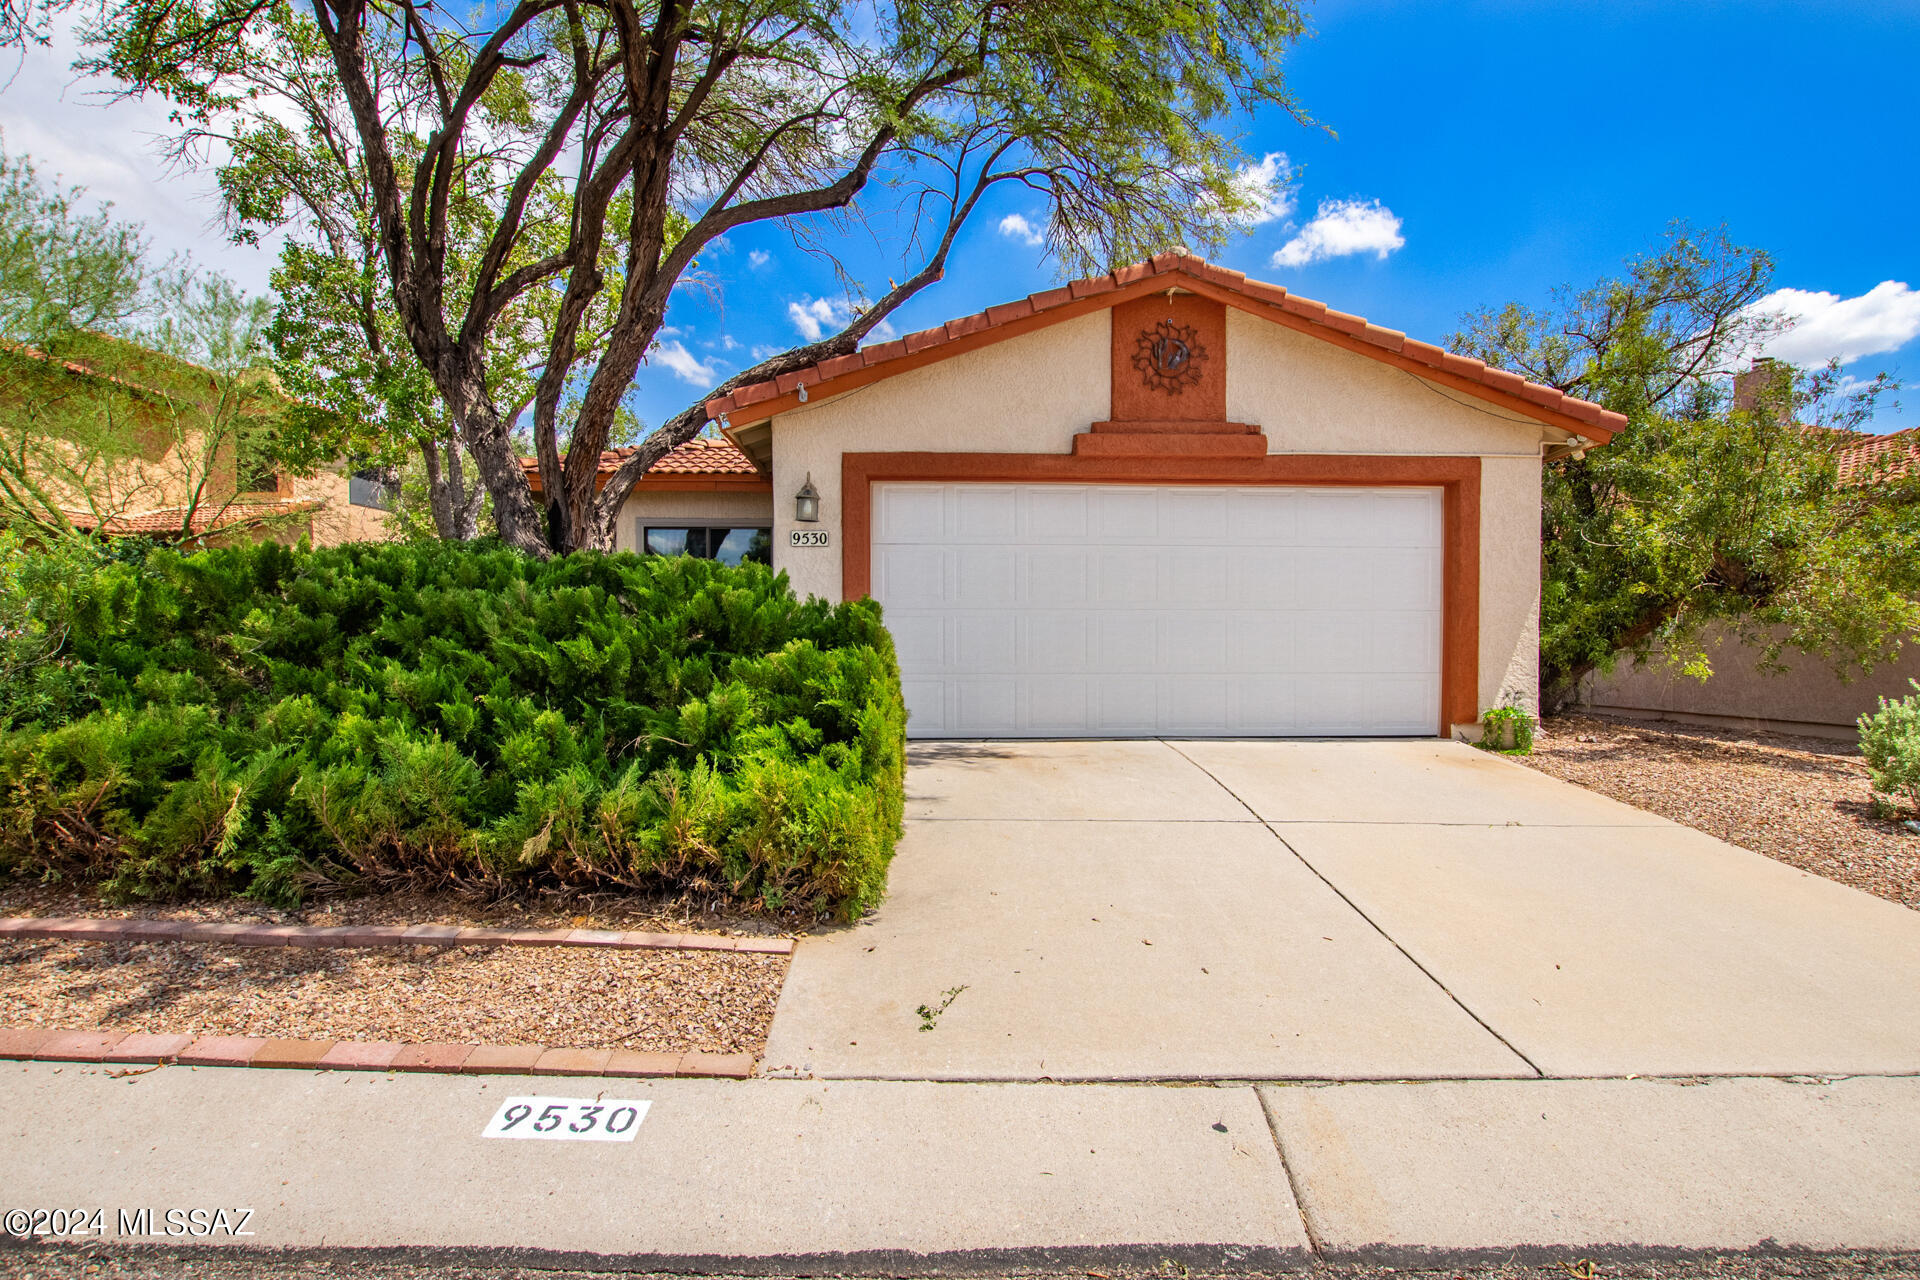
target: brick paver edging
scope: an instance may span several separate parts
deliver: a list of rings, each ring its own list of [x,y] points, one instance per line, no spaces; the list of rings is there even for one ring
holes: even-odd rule
[[[251,923],[203,922],[101,917],[0,917],[0,939],[47,938],[105,942],[141,940],[145,941],[222,943],[247,946],[330,947],[365,947],[407,945],[489,945],[598,947],[622,949],[694,950],[783,955],[792,954],[793,939],[689,934],[664,934],[583,929],[555,930],[474,928],[446,925],[381,926],[279,926]]]
[[[755,1068],[752,1055],[695,1051],[679,1054],[616,1050],[427,1043],[367,1042],[72,1030],[43,1027],[0,1028],[0,1059],[115,1064],[166,1064],[210,1066],[572,1076],[748,1078]]]

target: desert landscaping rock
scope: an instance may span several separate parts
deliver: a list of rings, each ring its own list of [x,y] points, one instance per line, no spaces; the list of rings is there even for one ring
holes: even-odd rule
[[[1869,813],[1871,790],[1864,762],[1849,744],[1821,739],[1747,733],[1667,723],[1629,722],[1586,716],[1549,717],[1529,757],[1515,757],[1539,770],[1812,873],[1920,910],[1920,838]]]
[[[763,1045],[787,961],[778,955],[509,947],[386,947],[364,950],[261,949],[185,943],[44,941],[0,941],[0,1025],[92,1028],[161,1034],[228,1035],[275,1039],[543,1045],[549,1048],[755,1054]]]

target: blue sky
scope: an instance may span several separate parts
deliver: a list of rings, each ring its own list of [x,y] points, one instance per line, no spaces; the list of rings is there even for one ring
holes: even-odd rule
[[[1333,133],[1303,128],[1281,115],[1247,122],[1243,146],[1254,157],[1283,152],[1295,175],[1293,216],[1263,224],[1217,257],[1227,265],[1428,340],[1443,339],[1464,311],[1513,299],[1541,302],[1555,285],[1593,281],[1655,241],[1673,218],[1729,226],[1736,239],[1774,254],[1777,286],[1834,296],[1838,310],[1803,298],[1800,360],[1906,340],[1846,365],[1859,378],[1885,370],[1920,378],[1920,296],[1898,288],[1847,306],[1886,282],[1920,288],[1920,183],[1911,87],[1920,48],[1920,5],[1394,3],[1390,0],[1336,0],[1311,10],[1316,33],[1290,59],[1290,78],[1303,105]],[[685,292],[671,316],[690,361],[723,375],[755,345],[788,345],[800,338],[788,308],[841,297],[832,276],[770,228],[732,236],[731,251],[706,257],[720,300]],[[906,306],[893,322],[904,333],[1056,283],[1056,267],[999,222],[1010,212],[1040,221],[1038,198],[1011,196],[993,202],[962,236],[946,280]],[[1292,266],[1273,259],[1312,222],[1323,201],[1380,203],[1404,243]],[[640,386],[641,411],[653,421],[685,403],[681,375],[660,386],[658,361]],[[1881,407],[1879,430],[1920,423],[1920,393]],[[725,353],[723,334],[743,346]]]
[[[1728,225],[1736,239],[1773,253],[1781,304],[1802,318],[1780,353],[1806,363],[1846,354],[1848,374],[1920,377],[1920,182],[1911,87],[1920,47],[1920,4],[1395,3],[1390,0],[1333,0],[1310,10],[1316,34],[1289,58],[1290,78],[1304,107],[1332,132],[1304,128],[1282,115],[1242,122],[1244,150],[1292,173],[1291,207],[1216,255],[1224,264],[1429,340],[1442,340],[1466,310],[1511,300],[1542,302],[1554,285],[1588,283],[1654,242],[1671,219]],[[0,126],[8,143],[146,221],[159,249],[189,249],[252,287],[263,287],[273,252],[221,243],[205,176],[163,172],[151,142],[165,127],[159,103],[103,105],[65,70],[71,48],[31,53],[0,93]],[[635,406],[647,421],[660,422],[762,348],[789,346],[805,337],[808,316],[832,315],[845,297],[828,266],[804,255],[777,227],[740,231],[702,261],[711,288],[680,290],[663,344],[635,386]],[[1038,198],[1007,193],[989,201],[960,239],[946,278],[893,318],[902,333],[1056,284],[1060,273],[1007,217],[1043,218]],[[848,246],[850,260],[875,284],[900,266],[870,241]],[[1883,405],[1876,429],[1920,425],[1920,392]]]

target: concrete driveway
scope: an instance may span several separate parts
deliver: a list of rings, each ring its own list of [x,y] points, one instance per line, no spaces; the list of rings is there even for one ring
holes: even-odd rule
[[[1460,744],[1439,741],[1243,742],[918,743],[911,752],[907,827],[884,906],[860,925],[803,940],[794,959],[762,1065],[769,1074],[905,1079],[1384,1079],[1893,1074],[1920,1072],[1920,916]]]

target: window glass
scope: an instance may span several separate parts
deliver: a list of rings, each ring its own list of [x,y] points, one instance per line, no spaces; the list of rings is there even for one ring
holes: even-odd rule
[[[689,554],[705,555],[705,529],[647,527],[645,531],[645,549],[648,554],[669,555]]]
[[[771,545],[770,530],[757,528],[743,528],[721,529],[717,528],[709,531],[713,539],[712,557],[726,565],[738,565],[747,561],[771,565]]]
[[[356,472],[349,477],[348,496],[350,505],[388,510],[392,510],[395,495],[377,475]]]

